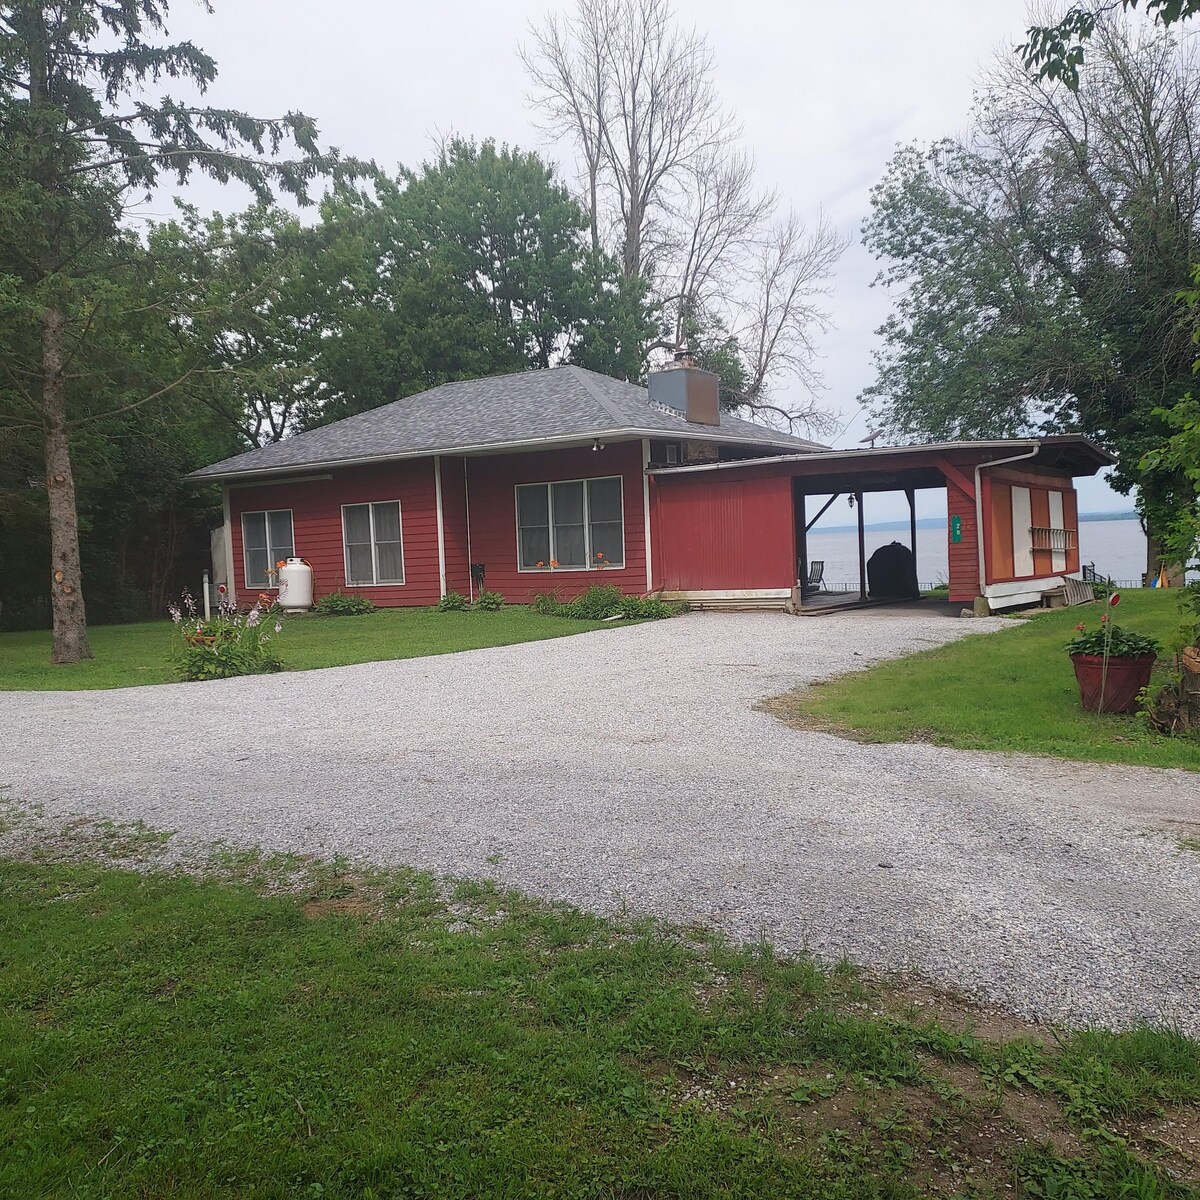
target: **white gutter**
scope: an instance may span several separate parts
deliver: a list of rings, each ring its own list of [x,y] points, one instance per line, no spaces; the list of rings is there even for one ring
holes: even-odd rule
[[[499,454],[587,445],[598,440],[653,440],[714,442],[732,445],[784,447],[790,445],[767,436],[762,438],[733,437],[715,432],[702,432],[691,425],[679,430],[637,428],[611,428],[511,442],[499,442],[462,446],[438,446],[415,450],[347,458],[285,464],[273,467],[253,468],[203,475],[194,472],[184,477],[185,481],[200,484],[216,483],[232,480],[271,477],[284,472],[297,473],[424,458],[436,455],[464,456],[491,453]],[[791,454],[811,453],[797,445]]]
[[[445,597],[447,590],[447,577],[441,465],[440,456],[434,455],[434,466],[435,493],[436,505],[436,521],[438,552],[440,596]]]
[[[1041,446],[1047,443],[1045,439],[1031,439],[1024,438],[984,441],[961,441],[863,449],[797,451],[783,455],[680,466],[667,466],[652,468],[650,474],[669,475],[735,469],[801,461],[826,463],[862,459],[883,459],[917,453],[941,453],[962,449],[1006,450],[1016,446]],[[1077,443],[1092,448],[1113,463],[1116,459],[1081,435]]]
[[[985,467],[990,468],[1027,460],[1036,456],[1040,449],[1040,442],[1034,442],[1032,448],[1021,454],[977,465],[974,472],[975,486],[976,528],[979,577],[979,594],[986,597],[986,571],[981,472]]]

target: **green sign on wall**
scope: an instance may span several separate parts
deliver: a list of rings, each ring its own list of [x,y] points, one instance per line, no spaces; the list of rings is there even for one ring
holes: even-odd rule
[[[961,543],[962,539],[962,517],[958,515],[953,515],[950,520],[950,539],[952,543]]]

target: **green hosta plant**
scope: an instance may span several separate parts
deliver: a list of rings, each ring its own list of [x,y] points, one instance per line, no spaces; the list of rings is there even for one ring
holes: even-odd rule
[[[450,612],[465,611],[468,606],[467,598],[456,591],[449,591],[440,598],[435,607],[438,612]]]
[[[503,595],[495,591],[483,590],[478,595],[475,602],[476,609],[483,611],[499,611],[504,605],[506,601]]]
[[[364,596],[346,594],[338,589],[318,599],[314,606],[316,614],[320,616],[350,616],[365,615],[376,611],[376,605]]]
[[[1158,654],[1160,648],[1157,642],[1146,636],[1123,628],[1110,621],[1106,613],[1095,628],[1090,629],[1082,622],[1075,627],[1075,635],[1066,645],[1067,654],[1075,655],[1107,656],[1111,658],[1132,658]]]
[[[283,615],[273,597],[262,594],[251,609],[243,614],[230,604],[222,602],[216,613],[206,619],[198,615],[195,599],[185,590],[179,604],[168,605],[168,612],[176,628],[176,641],[172,655],[176,674],[183,681],[199,681],[281,671],[284,665],[271,641],[283,630]]]

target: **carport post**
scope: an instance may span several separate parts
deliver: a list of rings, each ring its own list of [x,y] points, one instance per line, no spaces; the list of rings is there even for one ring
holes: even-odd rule
[[[910,508],[910,548],[913,555],[914,569],[915,571],[917,547],[917,519],[915,513],[915,490],[911,488],[906,488],[905,492]]]
[[[860,490],[855,495],[858,518],[858,538],[860,585],[860,600],[865,601],[867,597],[866,568],[865,541],[865,532],[863,508],[863,494]]]

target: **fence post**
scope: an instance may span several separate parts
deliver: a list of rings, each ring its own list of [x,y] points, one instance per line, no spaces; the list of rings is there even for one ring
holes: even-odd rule
[[[209,572],[205,570],[202,576],[203,608],[205,621],[208,622],[211,618],[209,583]]]

